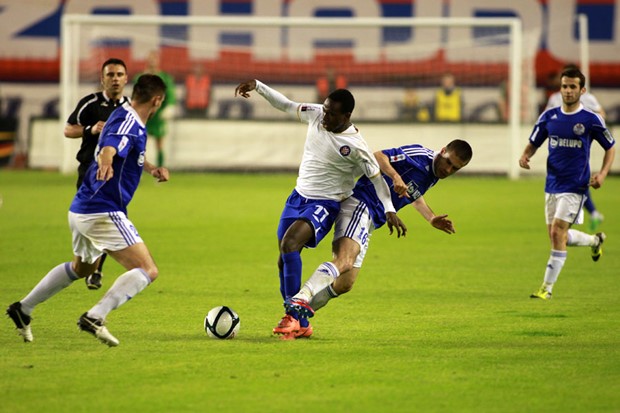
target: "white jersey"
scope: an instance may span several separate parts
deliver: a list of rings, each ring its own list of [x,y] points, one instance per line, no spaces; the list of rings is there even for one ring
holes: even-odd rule
[[[580,101],[585,108],[597,113],[601,112],[602,107],[598,101],[595,96],[588,92],[587,92],[580,96]],[[549,98],[545,110],[555,107],[562,106],[562,101],[561,92],[554,92]]]
[[[316,104],[300,104],[297,109],[297,113],[301,121],[308,123],[307,135],[302,159],[297,180],[296,191],[304,197],[314,199],[325,199],[341,201],[352,195],[356,180],[363,174],[370,178],[380,174],[380,168],[373,154],[357,128],[353,125],[341,133],[328,132],[321,124],[323,117],[323,106]]]

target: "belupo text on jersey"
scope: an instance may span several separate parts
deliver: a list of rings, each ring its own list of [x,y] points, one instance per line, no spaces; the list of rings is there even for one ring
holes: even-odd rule
[[[549,139],[550,140],[549,144],[551,148],[562,147],[573,148],[577,148],[581,149],[583,147],[583,143],[581,140],[564,138],[560,138],[557,136],[550,136]]]
[[[534,147],[539,148],[547,138],[549,153],[547,160],[547,174],[545,186],[545,193],[568,193],[585,194],[588,189],[590,178],[590,164],[589,166],[591,143],[596,142],[606,151],[616,144],[614,140],[601,117],[580,105],[574,112],[566,113],[562,111],[562,107],[554,107],[542,113],[535,126],[529,140]]]

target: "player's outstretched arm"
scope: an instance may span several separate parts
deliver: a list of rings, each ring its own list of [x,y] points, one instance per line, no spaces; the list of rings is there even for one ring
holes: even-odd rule
[[[157,167],[153,164],[145,160],[144,166],[144,170],[158,180],[156,182],[167,182],[169,179],[169,170],[164,167]]]
[[[297,116],[297,110],[300,104],[289,99],[281,93],[276,90],[271,88],[258,80],[254,80],[242,83],[236,88],[235,95],[238,94],[245,98],[249,97],[249,91],[254,90],[271,104],[275,108],[281,111]]]
[[[240,83],[236,88],[235,91],[235,98],[238,94],[239,95],[245,98],[249,98],[250,96],[249,92],[256,89],[256,80],[253,80],[255,79]]]
[[[414,207],[422,216],[426,220],[435,228],[440,230],[449,234],[455,233],[455,229],[451,220],[447,219],[448,215],[435,215],[434,213],[425,201],[422,196],[412,203]]]

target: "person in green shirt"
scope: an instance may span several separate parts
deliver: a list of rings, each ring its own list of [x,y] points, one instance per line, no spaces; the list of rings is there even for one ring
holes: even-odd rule
[[[166,93],[165,98],[160,108],[147,122],[147,132],[150,138],[154,139],[157,149],[157,166],[161,168],[164,164],[164,139],[168,133],[167,121],[173,118],[175,111],[176,98],[174,78],[169,74],[163,71],[160,67],[160,58],[158,50],[152,50],[147,57],[147,65],[144,71],[135,77],[133,83],[135,84],[138,79],[141,75],[146,73],[158,75],[163,80],[166,85]]]

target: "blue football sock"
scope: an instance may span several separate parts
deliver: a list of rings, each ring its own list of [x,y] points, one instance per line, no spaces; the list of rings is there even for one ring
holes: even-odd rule
[[[293,252],[282,254],[282,258],[284,270],[283,278],[284,282],[284,287],[285,299],[293,296],[298,293],[301,287],[302,263],[300,253],[296,251]]]
[[[286,299],[285,290],[284,275],[283,270],[279,270],[279,274],[280,290],[283,301],[284,300]]]
[[[591,198],[588,193],[584,206],[587,211],[591,214],[596,210],[596,208]]]

